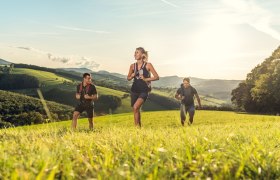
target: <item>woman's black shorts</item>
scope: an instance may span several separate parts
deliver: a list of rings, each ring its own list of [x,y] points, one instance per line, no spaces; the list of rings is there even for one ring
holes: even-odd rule
[[[133,107],[138,98],[142,98],[144,101],[144,103],[147,99],[148,97],[148,92],[144,92],[140,93],[131,92],[131,107]]]

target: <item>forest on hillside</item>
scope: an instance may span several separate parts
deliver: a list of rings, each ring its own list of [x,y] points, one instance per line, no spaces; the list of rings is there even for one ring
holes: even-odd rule
[[[38,124],[50,122],[70,119],[72,115],[73,108],[69,106],[47,101],[47,105],[50,112],[51,117],[48,117],[45,109],[44,108],[40,99],[35,98],[24,95],[19,94],[0,90],[0,128],[4,127],[19,126],[25,125]]]

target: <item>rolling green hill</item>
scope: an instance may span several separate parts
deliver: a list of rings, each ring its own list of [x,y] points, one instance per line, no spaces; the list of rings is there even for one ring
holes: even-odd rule
[[[103,116],[95,118],[95,131],[88,131],[88,123],[86,119],[79,119],[78,130],[74,132],[70,130],[70,121],[0,130],[0,179],[7,179],[90,179],[280,179],[280,146],[279,142],[280,136],[280,116],[270,116],[239,114],[231,112],[197,111],[193,126],[182,127],[180,124],[178,111],[162,111],[160,112],[147,112],[142,114],[143,122],[143,129],[134,128],[132,113]]]
[[[30,69],[20,68],[15,68],[13,72],[13,73],[18,74],[25,74],[36,77],[40,82],[42,84],[48,86],[53,86],[60,85],[64,82],[72,82],[69,79],[65,78],[50,72],[43,71]]]
[[[54,88],[56,88],[67,91],[68,93],[73,94],[68,98],[73,98],[74,102],[74,96],[76,89],[76,85],[80,82],[66,78],[51,72],[49,72],[38,70],[22,68],[15,68],[14,73],[17,74],[25,74],[36,77],[40,82],[43,85],[41,89],[43,93]],[[97,88],[98,93],[100,96],[105,95],[111,95],[116,96],[122,99],[122,105],[115,110],[114,113],[119,113],[130,112],[132,111],[130,105],[130,97],[128,96],[123,96],[128,93],[104,87],[98,86],[96,86]],[[148,110],[163,110],[167,108],[165,108],[158,104],[148,100],[143,109]],[[33,89],[26,89],[22,90],[15,90],[15,92],[23,93],[29,95],[37,97],[37,92]]]
[[[51,72],[30,69],[20,68],[15,68],[14,73],[19,74],[25,74],[36,77],[40,82],[42,84],[42,88],[40,89],[44,92],[43,93],[54,88],[57,88],[71,93],[73,95],[68,98],[72,98],[74,101],[74,96],[76,89],[76,85],[81,82],[79,82],[63,77]],[[99,95],[113,95],[121,98],[127,93],[116,90],[111,89],[104,87],[97,86],[97,90]],[[118,108],[115,112],[116,113],[123,112],[127,112],[131,111],[130,104],[130,99],[128,98],[123,98],[122,101],[122,106]],[[26,89],[22,90],[18,90],[14,92],[18,92],[37,97],[37,92],[33,89]]]

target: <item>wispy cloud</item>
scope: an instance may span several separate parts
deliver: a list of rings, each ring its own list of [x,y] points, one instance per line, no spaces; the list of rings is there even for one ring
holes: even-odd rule
[[[235,17],[234,19],[240,23],[246,23],[253,27],[257,30],[267,34],[274,38],[278,40],[280,40],[280,33],[272,27],[274,17],[272,13],[264,8],[260,5],[255,2],[257,1],[249,0],[233,0],[235,1],[229,0],[222,0],[223,3],[229,8],[230,8],[231,13],[231,17],[233,14]]]
[[[168,5],[173,7],[178,8],[179,6],[166,0],[161,0],[162,2]]]
[[[107,34],[111,33],[111,32],[99,30],[95,30],[83,28],[76,27],[62,26],[55,26],[56,28],[68,30],[72,31],[76,31],[89,32],[101,34]]]
[[[76,61],[75,65],[80,66],[78,67],[83,68],[94,69],[95,70],[99,68],[100,66],[100,64],[96,63],[93,58],[89,57],[80,57],[80,59]]]
[[[64,56],[54,55],[53,53],[47,52],[31,47],[19,46],[21,47],[13,47],[15,48],[24,50],[32,52],[38,53],[46,57],[50,60],[54,62],[57,62],[62,63],[66,65],[74,67],[87,68],[93,70],[97,70],[100,66],[100,64],[95,62],[94,58],[90,57],[80,56]]]
[[[15,48],[27,50],[32,50],[31,47],[17,47]]]
[[[52,32],[31,32],[28,34],[33,35],[42,35],[51,36],[55,36],[62,35],[60,33]]]

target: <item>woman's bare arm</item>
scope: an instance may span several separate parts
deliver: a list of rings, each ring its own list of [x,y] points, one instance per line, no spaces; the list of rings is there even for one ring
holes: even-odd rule
[[[144,81],[154,81],[159,80],[159,75],[158,74],[151,63],[148,63],[147,66],[147,70],[149,70],[152,74],[153,76],[149,78],[143,78]]]
[[[127,77],[128,82],[129,81],[133,79],[135,75],[136,74],[132,71],[134,71],[133,68],[133,64],[131,64],[129,70]]]

